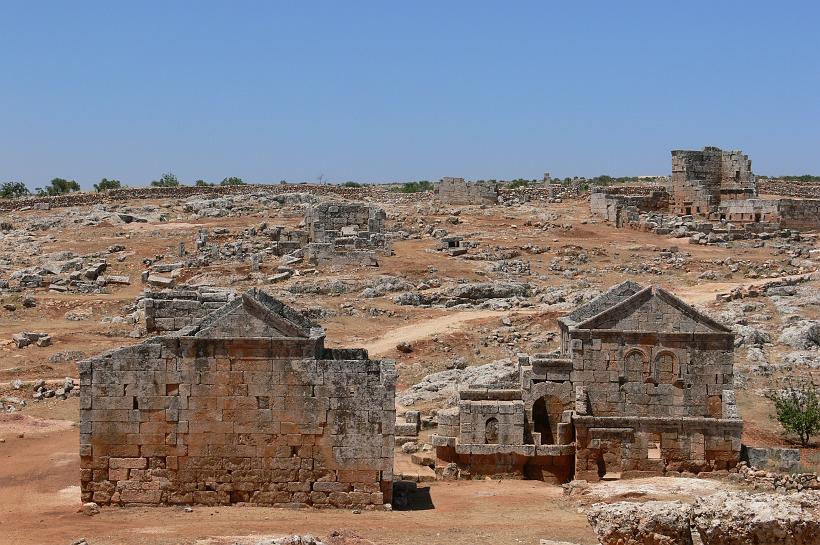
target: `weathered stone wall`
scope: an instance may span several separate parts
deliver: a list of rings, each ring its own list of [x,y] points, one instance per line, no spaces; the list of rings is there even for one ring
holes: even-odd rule
[[[144,315],[144,325],[147,332],[153,334],[175,331],[191,325],[233,300],[236,296],[235,290],[209,287],[199,287],[195,289],[172,289],[155,292],[146,292],[141,302]]]
[[[323,332],[280,303],[248,293],[202,321],[175,334],[157,338],[80,362],[81,390],[80,440],[82,500],[106,504],[220,504],[243,503],[279,506],[356,507],[379,506],[391,500],[395,413],[395,366],[392,362],[368,360],[365,350],[325,349]]]
[[[663,211],[668,210],[670,202],[668,193],[664,190],[656,190],[643,194],[609,193],[609,188],[593,190],[590,196],[590,210],[592,215],[603,218],[619,227],[624,219],[624,208],[631,207],[638,212]]]
[[[714,147],[706,147],[702,151],[672,150],[672,175],[671,179],[672,211],[680,215],[692,215],[706,217],[716,212],[723,195],[728,199],[753,197],[756,193],[755,179],[751,169],[751,162],[747,156],[738,151],[724,151]]]
[[[736,200],[722,203],[719,209],[720,218],[731,222],[740,223],[767,222],[777,224],[780,228],[799,229],[812,229],[820,226],[820,199],[756,199]]]
[[[348,236],[369,239],[371,235],[379,234],[383,232],[386,215],[383,209],[379,207],[362,203],[337,201],[339,202],[325,202],[310,206],[305,217],[305,223],[310,242],[332,242],[337,238]]]
[[[443,203],[465,205],[496,204],[498,201],[498,185],[490,182],[476,183],[466,182],[463,178],[445,177],[436,185],[435,192],[438,199]]]
[[[820,199],[820,182],[816,181],[804,181],[766,178],[758,179],[758,190],[760,194],[769,194],[782,196],[809,199]]]

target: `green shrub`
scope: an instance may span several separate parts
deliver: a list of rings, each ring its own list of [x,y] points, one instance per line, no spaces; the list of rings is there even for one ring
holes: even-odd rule
[[[177,177],[172,173],[164,173],[159,180],[152,181],[150,185],[153,187],[178,187],[181,185]]]
[[[352,181],[348,181],[344,183],[343,182],[342,187],[357,188],[363,187],[362,186],[362,184]]]
[[[113,179],[102,178],[98,184],[94,184],[95,191],[99,192],[108,190],[113,189],[117,189],[121,188],[121,181]]]
[[[0,187],[0,198],[7,199],[19,198],[30,194],[29,190],[23,182],[4,182]]]
[[[241,178],[237,177],[225,177],[220,183],[221,186],[226,186],[245,185],[245,182]]]
[[[434,187],[432,183],[426,180],[418,181],[404,183],[401,187],[398,188],[398,191],[404,193],[414,193],[426,191],[430,191],[434,189]]]
[[[36,188],[37,196],[53,196],[67,194],[67,193],[80,191],[81,188],[77,182],[73,180],[67,180],[60,178],[55,178],[51,180],[50,185],[42,188]]]
[[[195,181],[194,185],[197,187],[211,187],[216,185],[214,184],[201,179],[199,179]]]
[[[788,379],[780,390],[768,395],[769,399],[775,404],[776,418],[784,429],[786,433],[796,435],[803,447],[807,446],[811,437],[820,432],[820,393],[816,384],[812,381],[801,379]]]

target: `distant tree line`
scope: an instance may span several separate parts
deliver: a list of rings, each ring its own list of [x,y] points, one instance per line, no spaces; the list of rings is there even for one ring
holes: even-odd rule
[[[778,179],[788,181],[794,181],[806,183],[820,183],[820,176],[814,175],[805,174],[803,175],[767,176],[761,175],[756,176],[760,179]]]

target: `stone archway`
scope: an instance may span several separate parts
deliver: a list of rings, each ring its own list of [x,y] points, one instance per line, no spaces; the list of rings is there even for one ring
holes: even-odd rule
[[[531,434],[537,433],[541,434],[540,444],[545,445],[558,443],[558,425],[561,421],[563,412],[571,409],[574,403],[574,394],[570,382],[543,382],[533,384],[526,401],[526,409],[528,420],[528,431],[532,440]]]

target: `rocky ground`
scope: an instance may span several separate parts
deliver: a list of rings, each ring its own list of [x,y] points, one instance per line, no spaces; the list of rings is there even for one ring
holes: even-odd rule
[[[426,482],[435,508],[386,513],[275,512],[249,508],[195,509],[193,513],[133,509],[107,510],[92,518],[74,513],[79,506],[77,440],[77,360],[105,350],[140,341],[146,336],[138,303],[147,275],[155,290],[166,284],[210,285],[243,289],[258,286],[309,315],[327,329],[327,345],[368,348],[372,356],[396,359],[399,372],[398,408],[420,410],[426,419],[451,403],[459,382],[504,378],[518,352],[548,352],[557,348],[555,318],[625,278],[662,285],[734,329],[738,335],[735,363],[739,407],[745,421],[744,442],[758,446],[786,445],[765,394],[784,377],[816,375],[820,366],[820,246],[814,233],[770,233],[764,239],[705,244],[607,225],[590,218],[584,198],[557,203],[507,201],[499,206],[438,206],[429,196],[368,192],[361,197],[386,209],[395,255],[378,258],[378,268],[342,264],[317,267],[292,256],[279,257],[272,249],[275,227],[297,228],[308,205],[329,195],[304,193],[201,194],[8,211],[0,227],[0,483],[0,525],[13,543],[68,543],[85,536],[89,543],[233,543],[231,535],[271,540],[289,534],[313,533],[329,544],[332,530],[353,528],[373,543],[452,543],[466,540],[536,543],[539,537],[594,544],[595,536],[578,507],[589,503],[540,482]],[[469,251],[456,257],[438,249],[441,237],[463,236]],[[807,472],[820,469],[820,450],[804,448],[801,461]],[[208,251],[196,249],[203,230],[207,230]],[[410,454],[398,449],[397,463],[409,463]],[[623,500],[622,490],[595,501]],[[668,499],[652,491],[639,499]],[[544,521],[525,527],[514,520]]]

